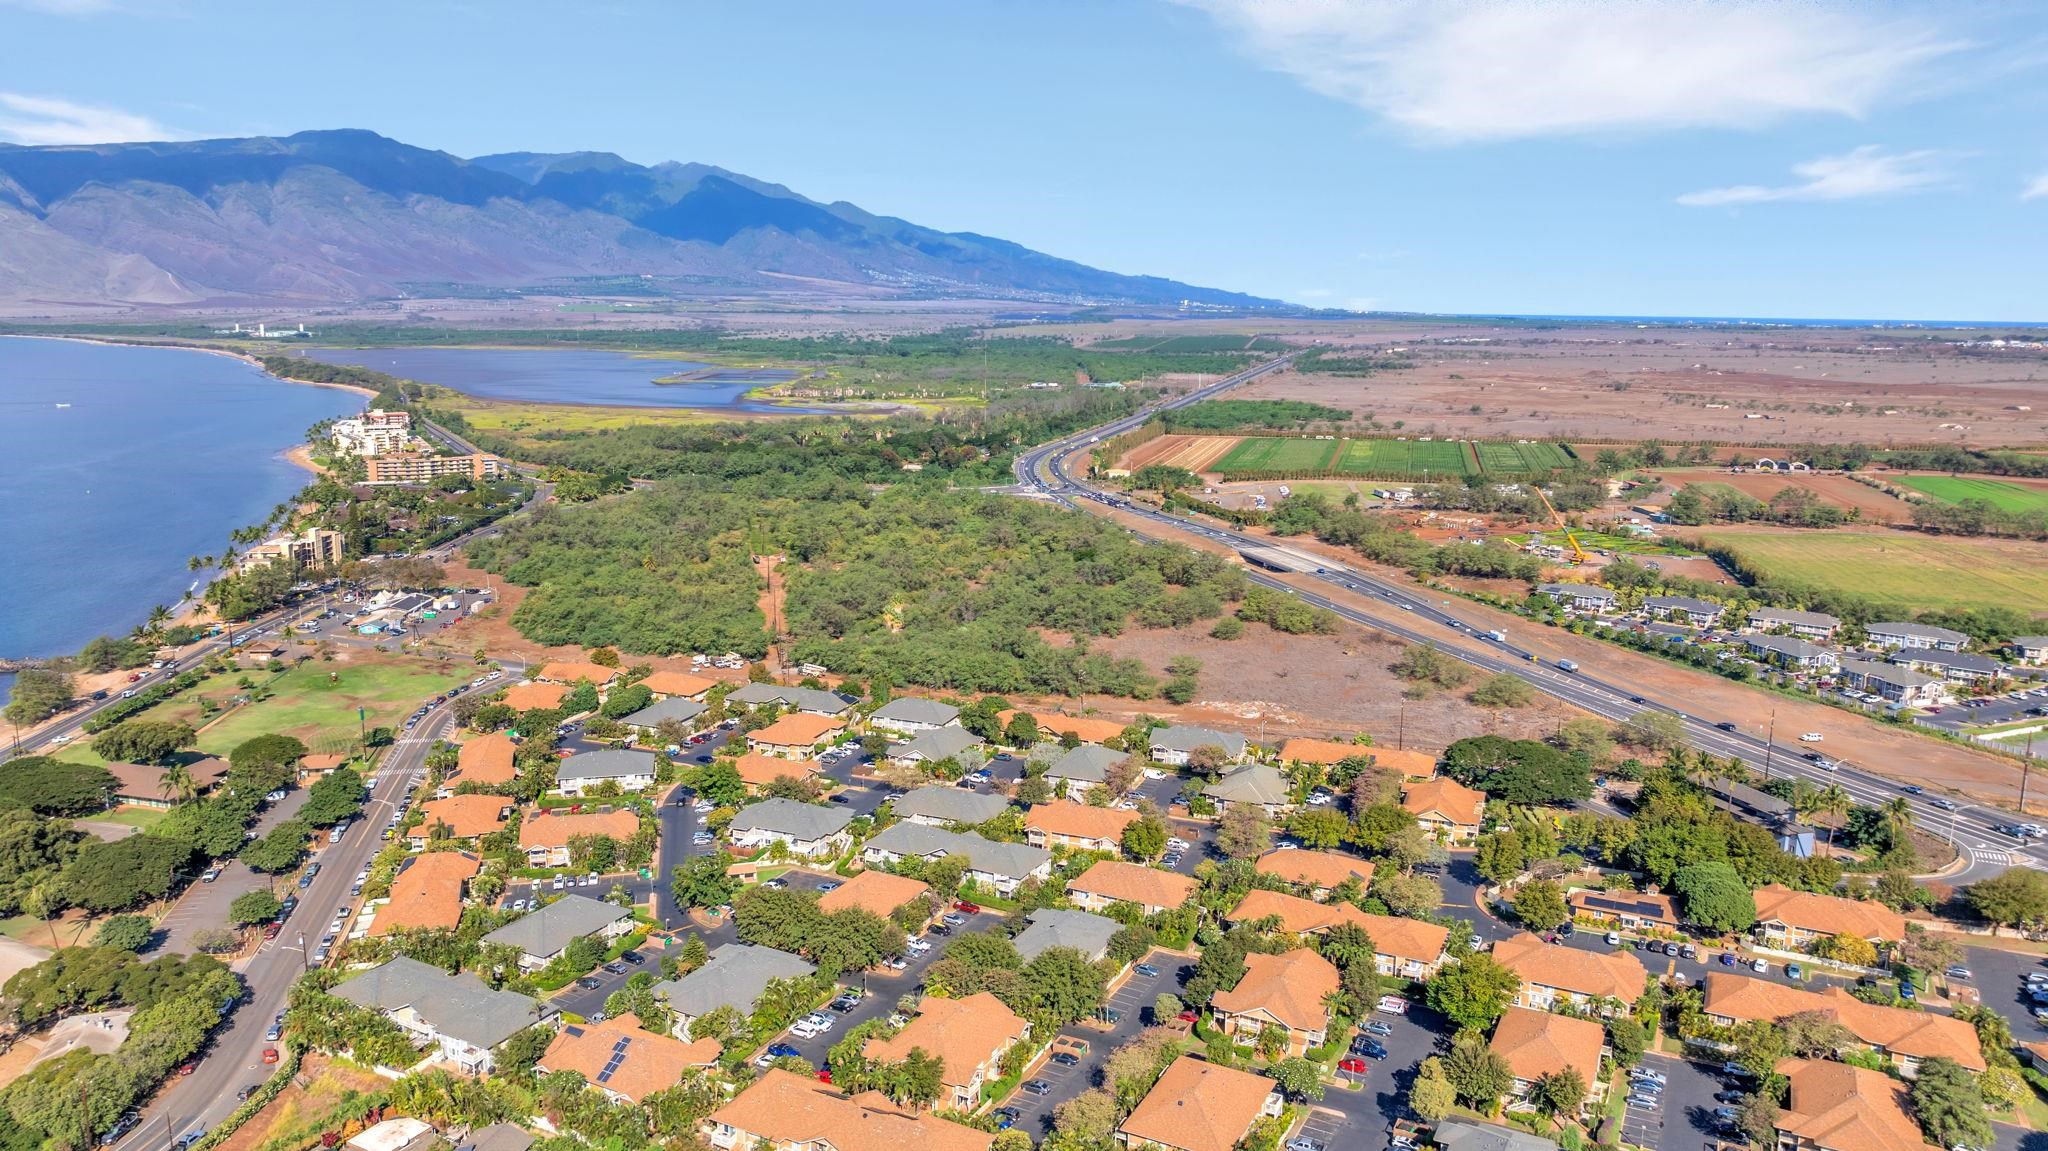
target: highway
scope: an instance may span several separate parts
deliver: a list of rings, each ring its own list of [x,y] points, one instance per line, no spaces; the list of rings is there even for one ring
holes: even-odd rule
[[[1829,773],[1803,760],[1797,752],[1741,730],[1727,731],[1671,702],[1643,696],[1638,690],[1602,680],[1591,667],[1570,674],[1536,661],[1531,653],[1507,641],[1494,641],[1442,608],[1451,604],[1412,584],[1393,582],[1295,548],[1276,538],[1245,534],[1227,525],[1156,509],[1095,485],[1073,471],[1073,460],[1101,440],[1138,428],[1160,412],[1214,397],[1287,366],[1292,356],[1282,356],[1104,425],[1029,449],[1016,458],[1014,494],[1053,500],[1078,511],[1087,500],[1119,511],[1152,527],[1130,529],[1142,538],[1168,542],[1189,533],[1238,549],[1277,554],[1298,578],[1323,584],[1333,592],[1350,592],[1385,606],[1371,610],[1287,583],[1247,563],[1246,579],[1292,595],[1350,621],[1413,643],[1435,643],[1446,653],[1484,672],[1517,674],[1541,691],[1616,723],[1646,709],[1666,712],[1682,720],[1689,745],[1722,758],[1735,757],[1759,769],[1768,762],[1773,776],[1803,777],[1818,786],[1839,785],[1860,804],[1879,805],[1906,797],[1918,827],[1952,841],[1967,863],[1963,870],[1943,877],[1958,884],[1988,877],[2016,864],[2048,870],[2038,848],[1995,829],[2022,820],[2018,814],[1970,803],[1948,811],[1926,798],[1906,795],[1895,780],[1845,764]],[[1454,636],[1480,641],[1500,654],[1468,650],[1440,642]]]

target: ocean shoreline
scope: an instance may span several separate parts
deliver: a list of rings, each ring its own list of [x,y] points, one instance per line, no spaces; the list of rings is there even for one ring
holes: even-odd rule
[[[259,358],[247,353],[181,344],[63,335],[21,334],[7,338],[57,341],[102,346],[131,347],[194,352],[224,357],[247,363],[269,379],[294,385],[332,389],[353,393],[368,400],[379,394],[371,389],[343,383],[306,380],[274,374],[265,369]],[[315,478],[328,474],[312,459],[311,445],[303,442],[269,453],[270,458],[281,459]],[[187,594],[177,605],[177,622],[191,622],[211,613],[203,601],[204,587]],[[75,657],[78,652],[66,652],[42,656],[0,653],[27,666],[38,666]],[[20,732],[24,743],[46,724],[61,718],[61,714]]]

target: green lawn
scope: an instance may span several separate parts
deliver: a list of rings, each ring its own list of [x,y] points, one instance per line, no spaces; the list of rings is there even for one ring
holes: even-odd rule
[[[1899,485],[1950,503],[1957,503],[1967,499],[1984,500],[2004,512],[2027,512],[2048,509],[2048,491],[1991,479],[1951,476],[1902,476],[1893,478]]]
[[[469,678],[470,669],[457,666],[443,673],[427,663],[394,657],[391,661],[326,662],[315,660],[298,665],[270,684],[271,698],[238,710],[200,732],[198,747],[203,751],[222,755],[253,736],[271,733],[295,735],[316,751],[340,752],[358,735],[358,707],[367,711],[362,727],[396,726],[421,702]]]
[[[1435,441],[1371,439],[1347,441],[1337,467],[1341,473],[1389,479],[1420,480],[1433,479],[1452,480],[1478,471],[1468,445],[1455,441]]]
[[[140,807],[123,807],[95,814],[86,818],[93,822],[116,824],[136,827],[146,831],[160,822],[168,813],[163,809]]]
[[[2016,547],[1956,538],[1820,531],[1788,531],[1733,534],[1706,533],[1708,542],[1727,547],[1767,579],[1841,590],[1884,605],[1907,609],[2008,607],[2032,614],[2048,601],[2048,569]]]
[[[1213,467],[1221,473],[1258,471],[1295,472],[1323,470],[1329,468],[1331,458],[1340,446],[1340,441],[1299,438],[1249,437],[1240,441]]]

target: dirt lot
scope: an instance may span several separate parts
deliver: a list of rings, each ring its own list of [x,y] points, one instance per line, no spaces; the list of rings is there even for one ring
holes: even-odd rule
[[[1860,509],[1864,522],[1881,524],[1911,522],[1910,506],[1903,501],[1860,483],[1843,474],[1729,472],[1725,469],[1705,468],[1661,469],[1659,475],[1672,491],[1687,483],[1712,483],[1723,484],[1758,499],[1767,501],[1779,491],[1796,487],[1810,492],[1826,503],[1837,506]]]
[[[2038,351],[1964,352],[1940,342],[1853,329],[1755,333],[1589,327],[1543,331],[1469,325],[1417,326],[1406,332],[1364,328],[1333,341],[1385,353],[1404,348],[1418,366],[1360,379],[1283,372],[1239,392],[1242,398],[1294,398],[1350,409],[1387,427],[1402,420],[1401,434],[1618,440],[1714,441],[1744,444],[1854,441],[1880,445],[1955,443],[1977,446],[2037,444],[2048,437],[2048,361]]]
[[[1114,466],[1134,470],[1152,465],[1175,466],[1199,473],[1206,470],[1238,443],[1238,437],[1165,434],[1138,446]]]
[[[218,1151],[252,1151],[276,1140],[279,1146],[303,1147],[314,1144],[331,1117],[338,1121],[346,1117],[333,1114],[348,1097],[387,1092],[391,1083],[367,1071],[337,1064],[323,1055],[309,1054],[303,1061],[299,1075],[270,1104],[219,1145]]]
[[[1583,713],[1558,701],[1542,698],[1530,707],[1493,712],[1473,706],[1463,697],[1482,677],[1453,692],[1434,691],[1419,701],[1403,699],[1405,684],[1387,669],[1405,648],[1401,642],[1346,624],[1333,636],[1289,637],[1254,623],[1238,641],[1210,639],[1206,625],[1180,630],[1142,630],[1094,643],[1092,648],[1160,667],[1179,655],[1202,659],[1201,690],[1195,702],[1182,706],[1090,696],[1084,704],[1111,718],[1130,719],[1142,713],[1231,730],[1271,741],[1293,736],[1346,738],[1367,730],[1379,745],[1438,751],[1457,739],[1486,733],[1535,738],[1552,732],[1565,720]]]

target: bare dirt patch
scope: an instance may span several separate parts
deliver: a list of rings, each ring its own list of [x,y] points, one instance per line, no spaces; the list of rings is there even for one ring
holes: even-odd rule
[[[1911,522],[1910,506],[1904,501],[1867,486],[1846,475],[1837,473],[1782,473],[1730,472],[1725,469],[1700,468],[1696,469],[1667,469],[1660,472],[1661,478],[1674,489],[1688,483],[1707,483],[1722,484],[1766,502],[1782,490],[1795,488],[1810,492],[1820,500],[1835,506],[1858,509],[1865,522],[1881,524]]]
[[[218,1151],[254,1151],[275,1141],[280,1145],[305,1146],[316,1141],[321,1131],[354,1115],[336,1115],[352,1097],[379,1095],[389,1090],[391,1083],[368,1071],[343,1064],[317,1053],[305,1056],[299,1073],[271,1102],[219,1145]]]
[[[1153,465],[1180,467],[1195,472],[1205,471],[1237,444],[1239,437],[1166,434],[1140,445],[1127,454],[1116,466],[1132,470]]]
[[[1460,738],[1484,734],[1534,738],[1551,733],[1565,720],[1583,713],[1546,696],[1528,707],[1494,712],[1471,705],[1464,696],[1483,676],[1454,691],[1433,691],[1417,701],[1402,697],[1407,684],[1387,670],[1406,644],[1347,624],[1334,636],[1287,636],[1260,625],[1248,625],[1241,639],[1226,642],[1209,637],[1202,625],[1187,630],[1143,630],[1096,642],[1094,648],[1160,668],[1177,656],[1190,655],[1203,660],[1198,699],[1185,706],[1090,696],[1083,703],[1108,717],[1126,720],[1145,714],[1245,733],[1257,739],[1276,740],[1294,736],[1347,738],[1361,731],[1370,732],[1378,745],[1437,751]]]

